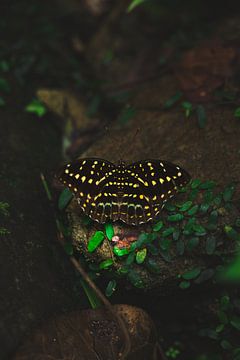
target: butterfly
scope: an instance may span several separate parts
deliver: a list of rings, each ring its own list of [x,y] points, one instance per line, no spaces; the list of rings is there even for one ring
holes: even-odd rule
[[[181,187],[186,185],[190,180],[190,175],[183,169],[179,166],[166,161],[149,159],[149,160],[140,161],[127,165],[122,161],[117,165],[103,159],[92,158],[79,159],[63,166],[58,175],[60,181],[73,192],[79,205],[85,214],[95,221],[102,223],[120,220],[129,225],[137,225],[146,223],[157,216],[167,200],[174,196]]]

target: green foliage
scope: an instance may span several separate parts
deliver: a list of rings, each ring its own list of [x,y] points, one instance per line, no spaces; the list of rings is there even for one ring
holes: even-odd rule
[[[35,114],[39,117],[43,117],[46,113],[47,112],[46,108],[43,103],[39,100],[38,99],[34,99],[25,107],[25,111],[31,113]]]
[[[59,210],[64,210],[72,199],[73,198],[73,194],[72,193],[68,188],[64,188],[64,189],[61,193],[58,199],[58,206]]]
[[[128,13],[135,9],[135,8],[146,1],[147,0],[132,0],[128,6],[127,11]]]
[[[107,286],[105,291],[105,295],[108,297],[112,296],[113,292],[116,290],[117,284],[116,280],[115,279],[111,279],[113,280],[110,280]]]
[[[8,82],[5,78],[0,77],[0,91],[6,93],[10,93],[10,86]]]
[[[95,251],[97,247],[99,247],[103,240],[104,240],[105,236],[103,232],[101,231],[96,231],[89,240],[88,245],[88,251],[91,252]]]
[[[108,239],[108,240],[112,240],[112,238],[114,235],[114,229],[112,224],[111,223],[107,223],[103,226],[105,227],[105,232]]]
[[[124,125],[130,121],[136,114],[136,109],[130,106],[126,106],[121,112],[118,117],[118,122],[122,125]]]
[[[183,101],[181,105],[185,112],[186,119],[187,118],[188,118],[192,112],[193,108],[193,105],[189,102],[185,101],[184,103]]]
[[[183,94],[181,94],[183,93],[179,91],[175,94],[164,103],[163,108],[165,109],[169,109],[173,107],[181,98]]]
[[[206,114],[205,109],[202,105],[198,105],[196,108],[197,118],[198,122],[198,126],[202,129],[206,126],[207,118]]]
[[[102,269],[107,269],[113,265],[113,259],[107,259],[103,261],[99,264],[99,268]]]

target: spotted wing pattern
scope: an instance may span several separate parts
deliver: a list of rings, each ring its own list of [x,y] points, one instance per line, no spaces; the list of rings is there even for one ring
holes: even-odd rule
[[[64,166],[61,170],[59,176],[60,181],[65,185],[74,193],[80,206],[84,212],[94,220],[104,224],[107,220],[115,221],[120,220],[128,224],[137,225],[147,222],[155,217],[168,199],[174,195],[180,187],[186,184],[191,179],[186,171],[175,165],[164,161],[156,160],[150,160],[140,161],[127,166],[122,163],[117,166],[110,162],[101,159],[89,158],[77,160]]]

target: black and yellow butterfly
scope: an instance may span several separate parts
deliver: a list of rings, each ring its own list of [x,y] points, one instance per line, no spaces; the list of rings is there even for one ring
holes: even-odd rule
[[[77,198],[77,200],[84,213],[94,220],[101,223],[120,220],[127,224],[136,225],[145,223],[153,219],[157,216],[167,200],[177,193],[178,189],[187,184],[190,180],[190,175],[182,168],[169,162],[158,160],[149,160],[139,161],[129,165],[121,161],[118,166],[106,160],[95,158],[77,159],[77,160],[64,166],[60,171],[59,176],[59,180],[71,190]]]

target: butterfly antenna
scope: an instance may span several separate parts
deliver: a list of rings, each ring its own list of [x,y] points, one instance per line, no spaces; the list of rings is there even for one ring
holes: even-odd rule
[[[137,128],[130,142],[130,146],[129,147],[125,147],[124,151],[123,148],[123,143],[120,144],[119,150],[119,154],[121,154],[119,158],[120,160],[120,162],[124,162],[125,158],[127,154],[128,153],[130,152],[134,144],[134,142],[140,132],[140,128]]]

